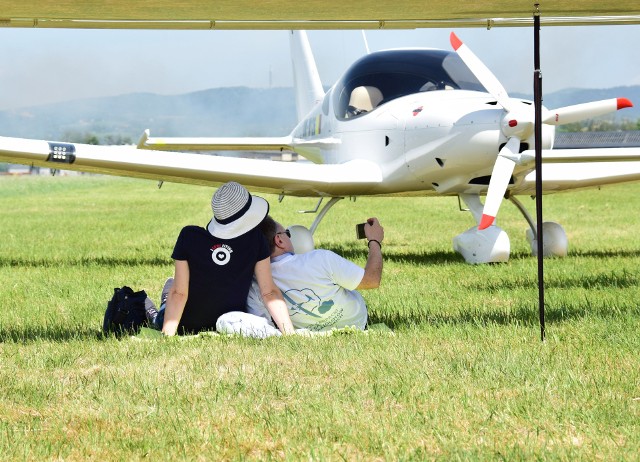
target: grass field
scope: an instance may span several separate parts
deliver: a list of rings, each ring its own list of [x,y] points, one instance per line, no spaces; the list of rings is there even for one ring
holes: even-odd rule
[[[372,323],[386,323],[394,332],[344,332],[321,338],[294,337],[260,340],[215,336],[151,340],[103,338],[100,329],[104,309],[114,287],[125,285],[146,290],[156,300],[165,278],[172,273],[171,250],[181,226],[208,222],[211,188],[166,184],[158,191],[154,182],[89,176],[84,177],[0,178],[1,218],[0,269],[0,460],[597,460],[640,460],[640,185],[626,185],[545,197],[545,219],[563,223],[570,241],[569,257],[545,261],[547,341],[539,340],[536,263],[524,238],[525,223],[514,207],[504,203],[497,223],[511,236],[512,256],[508,264],[469,266],[451,250],[452,237],[473,225],[471,214],[458,212],[456,198],[371,199],[343,200],[331,210],[316,233],[316,242],[364,265],[367,247],[354,239],[354,223],[377,215],[385,227],[383,286],[365,293]],[[315,200],[268,197],[273,217],[286,224],[310,224],[314,216],[297,214],[297,210],[314,208]]]

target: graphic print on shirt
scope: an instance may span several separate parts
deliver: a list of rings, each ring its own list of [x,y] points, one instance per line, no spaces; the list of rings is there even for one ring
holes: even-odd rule
[[[221,266],[226,265],[230,261],[233,251],[229,245],[223,244],[216,244],[211,248],[212,254],[211,258],[214,263]]]
[[[301,290],[293,289],[287,291],[282,294],[284,298],[290,306],[291,314],[293,316],[298,313],[302,313],[319,318],[333,307],[334,303],[332,300],[322,301],[318,295],[311,289],[306,288]],[[314,313],[316,311],[321,314]]]

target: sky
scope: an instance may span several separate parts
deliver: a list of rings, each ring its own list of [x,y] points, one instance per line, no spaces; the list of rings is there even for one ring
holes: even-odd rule
[[[143,92],[171,95],[219,87],[242,86],[262,88],[292,86],[292,78],[288,33],[283,31],[162,31],[24,29],[0,28],[0,111],[69,100]],[[597,26],[571,27],[543,26],[541,32],[541,66],[544,94],[567,88],[607,88],[640,84],[640,26]],[[498,27],[488,30],[483,28],[455,29],[456,33],[495,74],[509,93],[533,94],[533,31],[531,27],[507,28]],[[367,53],[361,31],[309,31],[309,38],[323,84],[331,86],[354,60]],[[365,31],[370,51],[402,47],[424,47],[450,49],[449,39],[450,29]]]

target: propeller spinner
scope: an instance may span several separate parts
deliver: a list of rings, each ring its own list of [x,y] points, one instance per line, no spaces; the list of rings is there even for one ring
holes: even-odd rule
[[[510,98],[501,83],[495,76],[469,48],[452,32],[450,36],[450,43],[461,59],[490,94],[494,97],[507,113],[503,116],[502,131],[508,140],[499,153],[493,168],[480,223],[477,229],[482,230],[487,228],[493,224],[505,194],[516,164],[522,162],[522,157],[519,151],[521,141],[529,137],[533,131],[534,111],[523,111],[516,102]],[[588,118],[603,115],[624,108],[633,106],[631,102],[624,97],[569,106],[545,112],[542,122],[551,125],[559,125],[571,123]]]

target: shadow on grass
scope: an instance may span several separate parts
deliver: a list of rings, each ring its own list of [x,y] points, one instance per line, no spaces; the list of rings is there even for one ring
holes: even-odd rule
[[[384,261],[392,261],[396,263],[400,263],[424,265],[436,265],[456,263],[464,263],[463,257],[453,251],[418,252],[412,253],[398,253],[391,251],[383,251],[383,257]],[[336,246],[334,247],[323,247],[327,250],[330,250],[347,259],[352,260],[366,256],[367,252],[366,247],[364,249],[360,248]]]
[[[614,250],[600,249],[598,250],[582,251],[578,251],[570,252],[569,256],[594,258],[598,259],[603,258],[630,257],[628,258],[640,257],[640,249],[630,250],[618,249]]]
[[[170,266],[174,264],[173,260],[169,258],[161,258],[157,257],[153,258],[137,257],[126,258],[122,257],[83,257],[75,259],[67,258],[60,259],[52,258],[48,259],[44,258],[34,258],[30,259],[22,258],[0,258],[0,267],[47,267],[70,266],[95,266],[106,267],[129,266]]]
[[[60,259],[52,258],[8,258],[0,257],[0,267],[48,267],[64,265],[71,266],[87,266],[92,265],[104,267],[131,266],[170,266],[174,263],[172,259],[156,257],[152,258],[144,257],[101,257],[83,257],[75,259],[67,258]],[[435,265],[464,263],[463,256],[453,251],[412,252],[404,253],[385,251],[383,255],[384,260],[390,262],[423,265]],[[593,258],[629,258],[640,257],[640,250],[602,250],[598,251],[572,252],[568,258],[574,257]],[[329,246],[325,248],[351,260],[363,257],[366,253],[366,249],[350,246]],[[515,252],[511,254],[511,260],[518,260],[535,259],[529,253]],[[501,265],[506,263],[497,263]]]
[[[508,311],[472,309],[457,313],[424,313],[418,312],[404,313],[392,312],[386,313],[370,312],[369,324],[383,323],[394,330],[425,325],[437,327],[468,325],[481,328],[493,325],[509,326],[516,325],[535,327],[539,326],[539,314],[537,306],[532,305],[515,308]],[[78,326],[77,328],[63,328],[59,326],[22,326],[14,327],[0,327],[0,343],[9,343],[26,344],[40,341],[55,342],[102,340],[109,338],[114,334],[106,335],[97,327]],[[567,321],[578,320],[590,317],[602,319],[612,319],[624,316],[635,316],[640,318],[640,307],[634,307],[619,309],[611,309],[606,306],[596,306],[585,303],[580,305],[560,307],[545,307],[545,319],[547,326]]]
[[[383,252],[383,257],[385,261],[391,261],[399,263],[405,263],[427,265],[447,264],[458,263],[465,263],[464,258],[454,250],[448,251],[412,252],[402,253],[391,250],[386,247]],[[603,258],[635,258],[640,257],[640,250],[626,250],[622,249],[612,250],[604,250],[582,251],[574,251],[570,252],[567,258],[575,257],[600,259]],[[354,259],[359,258],[366,254],[366,248],[356,247],[352,245],[346,246],[338,246],[323,247],[336,253],[348,259]],[[535,257],[528,252],[517,251],[511,253],[510,260],[530,260],[535,261]],[[499,265],[506,263],[496,263]]]
[[[75,328],[64,328],[60,326],[4,326],[0,328],[0,343],[30,343],[38,341],[64,342],[73,341],[93,340],[106,338],[99,328],[92,328],[84,326],[79,326]]]
[[[588,289],[616,289],[640,286],[640,278],[636,275],[624,270],[617,272],[612,271],[598,274],[594,274],[571,276],[564,274],[560,276],[552,276],[547,272],[545,276],[545,282],[544,287],[547,289],[575,289],[579,288]],[[525,279],[492,281],[481,281],[464,284],[469,289],[480,291],[497,292],[506,290],[529,289],[537,289],[538,285],[537,274],[534,274]]]
[[[392,329],[405,328],[428,324],[434,326],[469,325],[479,326],[498,325],[512,325],[539,326],[539,313],[538,306],[533,304],[529,306],[522,306],[508,311],[472,309],[456,313],[401,313],[395,312],[385,313],[371,312],[369,321],[371,324],[384,323]],[[550,324],[583,319],[589,317],[604,319],[612,319],[626,315],[640,316],[640,308],[634,307],[619,309],[612,309],[607,306],[596,306],[585,302],[581,305],[545,308],[545,323]]]

